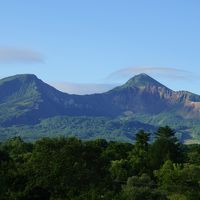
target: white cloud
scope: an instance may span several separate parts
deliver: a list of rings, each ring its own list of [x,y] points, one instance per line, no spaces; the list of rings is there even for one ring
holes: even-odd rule
[[[187,79],[191,77],[192,73],[188,71],[180,69],[167,67],[130,67],[128,68],[124,68],[116,71],[110,74],[107,78],[108,79],[126,79],[138,74],[142,73],[146,73],[149,75],[164,76],[171,79]]]
[[[48,83],[57,89],[63,92],[65,92],[71,94],[80,94],[78,95],[89,94],[100,93],[105,92],[115,87],[117,85],[111,84],[106,84],[88,83],[82,83],[84,84],[79,83],[61,82],[50,82]]]
[[[0,62],[10,63],[17,62],[24,63],[22,62],[28,63],[26,62],[33,63],[39,63],[44,61],[44,59],[42,55],[38,52],[35,51],[31,49],[16,48],[10,47],[0,47]]]
[[[86,84],[66,82],[50,82],[49,84],[61,91],[66,92],[72,94],[82,94],[80,95],[87,94],[100,93],[105,92],[113,88],[122,84],[128,80],[126,79],[128,79],[138,74],[142,73],[146,73],[151,76],[158,78],[161,78],[173,80],[189,80],[189,82],[199,75],[195,75],[188,71],[180,69],[175,68],[163,67],[131,67],[129,68],[124,68],[116,71],[110,74],[106,79],[107,82],[117,82],[117,84],[104,84],[90,83]]]

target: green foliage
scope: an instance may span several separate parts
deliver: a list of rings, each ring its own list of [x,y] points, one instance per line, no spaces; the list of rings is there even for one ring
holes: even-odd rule
[[[136,134],[138,130],[143,129],[149,131],[154,131],[156,127],[147,125],[143,123],[126,119],[114,119],[103,117],[76,117],[62,116],[58,116],[42,120],[39,124],[22,126],[0,127],[0,131],[1,133],[0,137],[0,141],[13,137],[19,136],[27,141],[33,141],[39,139],[42,137],[68,136],[75,136],[81,139],[85,140],[101,138],[110,141],[132,142],[134,139],[134,133]]]
[[[144,131],[139,131],[136,135],[136,140],[135,144],[110,141],[100,139],[89,141],[83,141],[74,137],[66,137],[44,138],[33,143],[25,142],[19,136],[0,143],[0,199],[5,200],[63,200],[67,199],[78,200],[146,200],[195,200],[200,199],[200,167],[199,163],[200,145],[185,146],[181,149],[176,139],[174,131],[168,127],[160,127],[156,134],[157,136],[155,142],[149,144],[149,134]],[[159,150],[165,159],[160,162],[160,167],[151,164],[156,161],[151,159],[156,157]],[[181,162],[173,157],[174,152],[179,152],[185,158]],[[163,147],[167,146],[169,151],[161,151],[160,140]]]
[[[33,145],[30,143],[26,143],[19,137],[16,137],[9,139],[2,144],[1,147],[2,150],[8,152],[11,158],[13,158],[15,160],[20,159],[20,156],[32,151]]]
[[[128,178],[127,183],[123,188],[122,192],[125,198],[125,199],[130,200],[165,200],[167,199],[166,196],[155,188],[155,184],[148,175],[144,174],[143,173],[140,177],[136,176],[130,177]]]
[[[200,145],[194,144],[192,145],[188,145],[185,149],[186,153],[187,151],[186,157],[186,161],[192,164],[199,165],[200,165]]]
[[[58,116],[44,119],[37,123],[32,125],[22,125],[18,126],[14,125],[5,127],[0,125],[0,141],[3,141],[9,138],[19,136],[27,141],[33,141],[38,139],[42,137],[53,137],[62,135],[65,136],[75,136],[81,139],[85,140],[92,139],[101,138],[105,139],[109,141],[113,140],[114,141],[133,142],[135,139],[135,135],[138,131],[142,129],[149,132],[155,132],[158,126],[166,126],[168,123],[176,132],[176,136],[181,142],[185,142],[189,141],[198,140],[200,137],[200,126],[198,120],[185,120],[181,118],[171,114],[172,115],[165,113],[151,116],[147,115],[143,115],[125,116],[118,118],[113,119],[106,117],[86,117]],[[151,134],[150,141],[154,139],[155,134]],[[2,116],[6,116],[3,113]]]
[[[132,151],[129,156],[130,162],[133,169],[134,173],[139,174],[147,173],[149,170],[149,151],[148,151],[149,146],[148,141],[149,143],[149,133],[146,133],[142,130],[136,134],[136,139],[134,147]]]
[[[197,166],[186,164],[182,166],[178,164],[173,164],[172,161],[166,161],[159,171],[155,171],[155,175],[158,179],[158,183],[160,188],[163,190],[167,191],[171,199],[175,198],[173,197],[177,195],[178,195],[180,199],[184,198],[190,200],[195,200],[200,198],[200,166]]]
[[[175,136],[175,131],[169,127],[167,126],[165,127],[160,127],[156,133],[156,138],[154,142],[151,147],[150,154],[151,164],[154,169],[158,169],[166,160],[171,160],[174,162],[178,163],[182,162],[183,157],[182,155],[181,148],[181,144],[180,144]]]
[[[125,160],[121,159],[122,160],[115,160],[111,162],[111,166],[109,170],[113,179],[117,182],[122,183],[127,180],[130,169],[129,163]]]

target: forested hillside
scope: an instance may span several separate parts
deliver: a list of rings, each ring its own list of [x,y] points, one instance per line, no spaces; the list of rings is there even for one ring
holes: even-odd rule
[[[199,143],[200,139],[200,128],[199,124],[200,120],[200,112],[199,108],[200,96],[189,92],[183,91],[176,92],[168,88],[146,74],[140,74],[135,76],[122,85],[107,92],[97,94],[85,95],[77,95],[64,93],[57,90],[31,74],[23,74],[5,78],[0,80],[0,141],[16,136],[20,136],[27,141],[33,141],[45,136],[52,137],[60,135],[69,136],[73,135],[83,140],[88,139],[102,138],[108,140],[124,141],[129,142],[134,140],[136,132],[142,129],[153,132],[155,131],[157,127],[169,125],[177,131],[177,135],[181,142],[194,143]]]
[[[0,200],[64,200],[68,199],[73,200],[101,200],[99,199],[111,200],[196,200],[200,199],[200,145],[191,145],[187,146],[180,144],[175,136],[174,130],[167,126],[158,128],[155,134],[155,140],[150,143],[150,134],[142,130],[137,133],[134,144],[118,142],[108,141],[101,139],[90,141],[82,141],[73,137],[68,138],[64,137],[56,138],[42,138],[33,143],[25,142],[19,136],[5,141],[0,144]]]

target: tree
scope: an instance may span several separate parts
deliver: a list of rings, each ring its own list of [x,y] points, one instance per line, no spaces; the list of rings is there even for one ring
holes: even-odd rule
[[[1,149],[7,152],[8,154],[9,152],[10,157],[15,160],[19,162],[23,161],[22,160],[23,155],[27,153],[32,151],[33,145],[31,143],[27,143],[23,141],[20,137],[15,137],[8,139],[8,140],[3,143],[2,142]]]
[[[137,176],[129,177],[127,181],[126,185],[123,186],[122,193],[123,193],[124,199],[129,200],[165,200],[167,199],[165,195],[166,194],[164,194],[156,189],[155,184],[150,178],[148,175],[144,174],[143,174],[139,177]]]
[[[28,171],[27,172],[27,176],[29,176],[29,181],[27,185],[27,190],[31,192],[33,186],[37,186],[36,189],[38,189],[42,192],[50,193],[52,197],[56,198],[61,197],[70,199],[71,195],[85,187],[84,165],[82,158],[83,146],[81,141],[75,138],[56,138],[52,139],[48,138],[45,138],[40,140],[35,143],[35,147],[33,151],[32,156],[30,160],[27,164]]]
[[[128,173],[130,169],[128,168],[130,168],[128,163],[127,160],[126,160],[120,159],[122,160],[115,160],[111,162],[111,167],[109,169],[110,172],[112,177],[114,180],[115,181],[121,184],[122,183],[126,181],[128,177]]]
[[[150,153],[150,157],[152,169],[159,169],[162,164],[167,160],[171,160],[173,162],[177,163],[181,163],[183,160],[183,156],[181,150],[181,144],[180,144],[175,136],[175,131],[168,126],[164,126],[166,127],[161,127],[157,130],[156,134],[156,138],[154,142],[151,146]]]
[[[12,178],[15,171],[15,170],[12,169],[15,168],[14,164],[9,156],[9,154],[7,152],[0,150],[0,199],[8,199],[8,192],[11,187],[12,183]]]
[[[146,173],[149,171],[149,155],[148,153],[149,145],[148,143],[150,134],[148,133],[146,133],[142,130],[136,134],[136,139],[135,144],[133,150],[130,155],[130,162],[132,167],[135,174],[139,174]]]
[[[155,176],[157,177],[158,183],[158,187],[162,190],[166,191],[171,199],[173,199],[177,196],[177,199],[182,199],[193,200],[200,199],[200,184],[199,186],[200,180],[200,167],[198,166],[187,164],[183,165],[171,163],[173,162],[169,160],[164,163],[164,165],[159,170],[155,171]]]
[[[120,142],[116,142],[112,141],[108,143],[108,147],[103,151],[103,155],[108,161],[117,160],[126,159],[128,157],[128,153],[132,150],[132,144]]]
[[[186,161],[190,163],[191,164],[200,165],[200,145],[198,144],[191,144],[193,145],[188,145],[186,146],[185,144],[185,151],[186,157]]]

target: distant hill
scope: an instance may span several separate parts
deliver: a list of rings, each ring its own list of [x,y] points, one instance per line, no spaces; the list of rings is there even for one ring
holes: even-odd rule
[[[30,127],[37,127],[37,131],[41,132],[42,128],[38,129],[38,125],[49,119],[61,116],[62,119],[71,117],[70,126],[73,126],[73,120],[84,117],[88,124],[74,124],[74,128],[69,130],[76,132],[80,130],[78,134],[80,138],[82,133],[79,126],[84,126],[82,129],[91,127],[91,118],[93,118],[93,122],[97,127],[99,123],[94,123],[94,119],[104,118],[105,122],[112,120],[122,121],[131,120],[141,124],[132,128],[133,134],[140,128],[144,127],[151,131],[161,125],[170,125],[178,130],[183,140],[188,139],[198,139],[200,115],[200,96],[186,91],[180,91],[176,92],[168,88],[146,74],[140,74],[130,79],[123,85],[115,88],[105,93],[88,95],[73,95],[61,92],[45,83],[34,75],[28,74],[23,74],[5,78],[0,80],[0,129],[4,137],[13,136],[14,134],[19,135],[21,130],[25,127],[28,132],[30,132]],[[103,137],[105,137],[113,132],[105,128]],[[66,132],[60,132],[68,134],[69,124],[61,125],[66,128]],[[58,126],[57,128],[53,128],[55,134],[62,128]],[[117,129],[117,127],[112,127],[112,130]],[[98,137],[98,134],[94,133],[95,137]],[[99,135],[103,135],[100,130]],[[119,130],[123,127],[118,127]],[[124,134],[122,129],[121,134]],[[31,134],[30,138],[34,136]],[[91,137],[87,136],[86,139]],[[116,139],[113,135],[112,138]],[[7,135],[5,130],[7,130]]]

